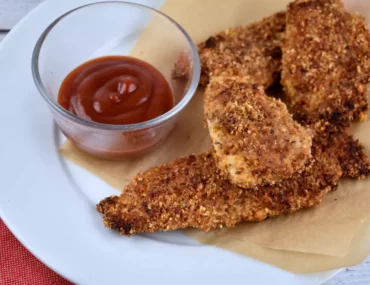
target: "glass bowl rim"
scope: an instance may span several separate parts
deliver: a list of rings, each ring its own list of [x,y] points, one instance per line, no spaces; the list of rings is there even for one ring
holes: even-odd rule
[[[79,124],[94,128],[98,128],[104,130],[116,130],[125,131],[146,129],[160,124],[172,118],[184,109],[190,101],[195,93],[200,79],[200,61],[196,46],[186,31],[177,22],[167,15],[162,12],[151,7],[140,4],[123,1],[102,1],[83,5],[73,9],[61,15],[48,26],[42,33],[36,43],[32,54],[31,65],[33,79],[39,92],[47,103],[57,112],[61,115]],[[191,79],[191,83],[186,93],[179,103],[165,113],[153,119],[139,123],[122,125],[117,125],[100,123],[85,119],[73,114],[58,104],[58,102],[49,96],[40,76],[39,65],[39,56],[43,44],[48,35],[56,25],[69,15],[82,9],[91,6],[101,5],[103,4],[116,4],[132,6],[149,11],[165,18],[179,30],[185,38],[191,49],[191,55],[194,66],[194,71]]]

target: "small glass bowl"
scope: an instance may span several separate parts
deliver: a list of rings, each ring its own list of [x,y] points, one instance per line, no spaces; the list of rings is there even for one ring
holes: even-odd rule
[[[137,4],[126,2],[111,1],[113,2],[102,2],[86,5],[67,12],[50,24],[40,37],[34,49],[32,59],[32,71],[35,84],[51,110],[54,119],[66,137],[72,141],[79,149],[98,157],[109,159],[120,159],[150,151],[164,141],[173,128],[179,114],[186,106],[194,95],[199,81],[200,71],[200,65],[196,46],[183,28],[168,16],[152,8]],[[171,87],[174,97],[174,107],[166,113],[154,119],[140,123],[125,125],[114,125],[98,123],[81,118],[69,112],[57,103],[59,89],[64,78],[75,68],[91,59],[109,55],[129,55],[147,62],[159,70],[167,80]]]

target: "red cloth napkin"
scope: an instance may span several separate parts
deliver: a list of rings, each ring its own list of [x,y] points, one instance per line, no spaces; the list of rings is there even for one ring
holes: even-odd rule
[[[50,284],[57,285],[73,285],[71,283],[52,271],[30,253],[14,236],[5,225],[0,218],[0,284],[24,285],[46,285]]]

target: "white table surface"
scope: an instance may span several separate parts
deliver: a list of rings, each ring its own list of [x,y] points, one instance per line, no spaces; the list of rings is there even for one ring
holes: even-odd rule
[[[0,43],[6,35],[9,30],[25,15],[39,3],[44,0],[0,0]],[[353,267],[347,268],[342,272],[329,281],[324,284],[326,285],[341,285],[345,284],[352,285],[366,285],[370,284],[370,257],[361,264]]]

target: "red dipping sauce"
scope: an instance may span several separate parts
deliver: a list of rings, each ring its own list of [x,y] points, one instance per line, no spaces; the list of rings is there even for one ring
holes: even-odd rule
[[[63,107],[72,113],[82,118],[100,123],[118,125],[133,124],[151,120],[165,113],[174,107],[174,98],[170,86],[164,77],[156,68],[145,62],[135,58],[124,56],[106,56],[100,58],[94,59],[83,64],[72,71],[64,80],[60,88],[58,96],[58,103]]]

